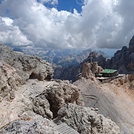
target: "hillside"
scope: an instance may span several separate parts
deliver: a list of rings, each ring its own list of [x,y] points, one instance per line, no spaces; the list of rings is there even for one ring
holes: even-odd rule
[[[75,82],[75,85],[77,85],[81,91],[84,99],[85,105],[85,106],[90,107],[98,108],[99,112],[107,117],[109,117],[118,124],[122,131],[122,134],[126,133],[127,134],[133,134],[134,130],[134,115],[133,117],[134,109],[134,75],[129,75],[131,76],[124,76],[124,78],[115,79],[109,83],[105,83],[103,84],[95,80],[95,81],[88,79],[83,78]]]

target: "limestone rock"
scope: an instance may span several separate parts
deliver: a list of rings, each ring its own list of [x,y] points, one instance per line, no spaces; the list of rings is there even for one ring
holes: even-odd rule
[[[0,101],[2,101],[5,97],[7,100],[11,100],[15,98],[14,92],[15,92],[16,89],[17,91],[17,86],[21,83],[21,79],[19,75],[16,73],[16,69],[7,64],[3,62],[0,62]]]
[[[73,104],[69,103],[71,104],[67,104],[58,111],[58,116],[55,120],[56,123],[59,123],[64,122],[68,124],[70,126],[76,130],[81,134],[121,134],[118,126],[110,119],[105,118],[104,116],[97,113],[98,112],[97,109],[87,107],[83,107]]]
[[[95,79],[94,76],[100,73],[103,69],[101,66],[98,66],[97,62],[89,63],[85,62],[83,65],[81,76],[82,77],[93,79]]]
[[[37,79],[42,81],[42,80],[46,79],[50,80],[53,74],[53,70],[50,64],[47,62],[37,57],[33,56],[29,56],[22,53],[18,53],[11,50],[11,49],[4,45],[0,45],[0,60],[3,61],[16,69],[16,71],[21,77],[24,83],[27,79],[31,78],[32,79]]]
[[[36,96],[36,97],[32,99],[33,105],[33,111],[38,114],[44,117],[45,118],[53,119],[51,118],[53,118],[53,114],[50,110],[50,105],[48,101],[44,95],[40,95]]]
[[[83,105],[83,100],[82,102],[81,94],[78,88],[75,86],[69,83],[69,81],[56,81],[58,82],[54,82],[52,86],[51,84],[49,87],[36,97],[34,99],[34,111],[39,114],[44,116],[43,117],[45,117],[47,115],[48,118],[53,118],[53,116],[56,117],[57,115],[58,110],[65,104],[70,103],[74,103],[79,105]],[[53,114],[50,113],[49,109],[51,110]],[[43,108],[45,111],[46,112],[43,112]],[[44,113],[44,115],[42,114]]]

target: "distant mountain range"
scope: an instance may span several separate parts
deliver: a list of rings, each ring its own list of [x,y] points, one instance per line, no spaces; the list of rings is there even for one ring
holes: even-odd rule
[[[55,71],[54,76],[54,78],[62,79],[66,79],[74,81],[76,80],[78,76],[82,69],[82,66],[84,62],[90,62],[91,58],[89,54],[92,53],[92,60],[98,62],[98,65],[104,68],[109,68],[116,69],[121,73],[129,74],[134,73],[134,35],[133,38],[130,40],[129,47],[123,46],[122,49],[117,51],[111,59],[106,53],[105,53],[101,51],[95,51],[91,49],[83,50],[85,51],[74,49],[61,49],[63,50],[55,49],[48,49],[34,48],[30,49],[22,48],[14,48],[14,51],[18,51],[23,52],[27,54],[30,54],[38,56],[51,63],[52,63]]]
[[[14,51],[25,52],[23,53],[35,55],[40,57],[45,60],[56,65],[59,65],[63,67],[67,67],[71,65],[76,66],[79,64],[88,57],[90,52],[95,51],[92,49],[83,50],[71,49],[49,49],[33,48],[28,49],[26,48],[18,48],[17,47],[13,48]],[[103,56],[104,57],[109,58],[109,56],[105,53],[101,51],[96,51],[98,54]]]

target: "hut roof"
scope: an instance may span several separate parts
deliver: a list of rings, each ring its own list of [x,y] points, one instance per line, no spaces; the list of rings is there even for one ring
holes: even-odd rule
[[[117,72],[117,70],[111,69],[104,69],[101,73],[101,74],[105,74],[103,73],[107,74],[111,74]]]

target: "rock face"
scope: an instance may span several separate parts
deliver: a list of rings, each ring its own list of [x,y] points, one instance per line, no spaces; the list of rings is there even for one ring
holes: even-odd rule
[[[111,59],[107,61],[106,66],[108,68],[119,69],[117,70],[121,73],[134,73],[134,35],[130,41],[128,49],[126,46],[122,47],[122,49],[117,51]]]
[[[32,56],[25,55],[22,53],[16,53],[12,51],[12,50],[7,47],[3,45],[0,45],[0,60],[3,61],[16,69],[16,71],[21,77],[23,82],[24,82],[28,79],[30,79],[28,78],[42,80],[47,79],[51,79],[53,72],[53,70],[49,63],[48,63],[45,61],[40,59],[40,58]]]
[[[96,79],[93,77],[96,77],[94,76],[98,74],[104,69],[100,66],[98,66],[97,62],[90,63],[86,63],[86,61],[83,65],[81,76],[82,77],[87,78],[88,80],[88,78],[92,79]]]
[[[2,45],[0,45],[0,101],[4,98],[8,98],[6,99],[10,100],[14,99],[14,91],[17,90],[17,86],[18,86],[21,84],[23,84],[29,79],[47,80],[51,79],[53,72],[52,68],[49,63],[38,58],[33,56],[28,56],[21,53],[16,53],[14,52],[6,46]]]
[[[58,111],[58,116],[56,120],[55,118],[55,122],[59,123],[64,122],[68,124],[68,125],[72,127],[76,130],[81,134],[120,134],[119,126],[118,128],[115,123],[109,119],[107,119],[103,116],[99,114],[98,115],[98,110],[93,108],[85,107],[78,106],[73,104],[67,104]]]

